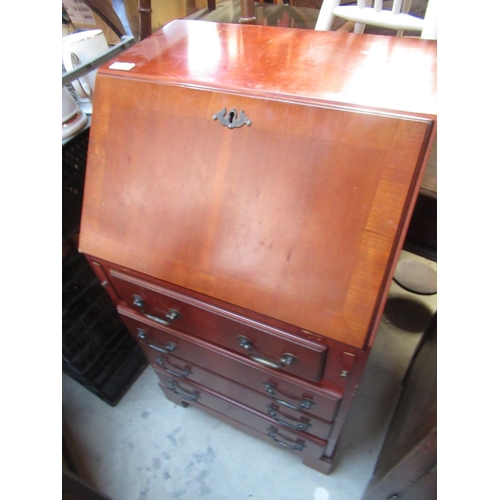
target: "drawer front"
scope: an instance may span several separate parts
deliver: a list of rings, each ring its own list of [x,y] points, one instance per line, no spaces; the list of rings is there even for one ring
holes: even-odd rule
[[[141,279],[110,268],[109,274],[113,287],[120,299],[130,308],[159,324],[170,327],[175,330],[189,333],[229,349],[266,366],[272,367],[314,382],[319,381],[322,376],[327,349],[326,345],[307,339],[303,339],[282,330],[254,321],[242,316],[172,290],[149,283]]]
[[[251,389],[199,367],[193,364],[171,356],[164,355],[158,356],[149,347],[143,347],[144,351],[151,363],[161,383],[165,386],[172,380],[192,382],[196,382],[216,392],[269,416],[279,425],[291,430],[307,433],[323,439],[328,439],[332,427],[332,423],[321,420],[304,412],[288,408]]]
[[[159,384],[166,397],[173,402],[180,404],[191,404],[201,407],[205,407],[216,411],[235,421],[243,424],[261,433],[274,442],[292,451],[298,451],[317,458],[321,457],[327,442],[304,432],[296,432],[285,428],[275,423],[271,418],[192,381],[179,381],[171,378],[165,385]]]
[[[160,327],[150,320],[144,320],[140,315],[129,309],[119,305],[118,310],[124,322],[134,337],[144,346],[148,346],[155,361],[159,356],[167,367],[170,357],[174,356],[231,380],[251,389],[266,397],[270,403],[277,403],[282,406],[315,416],[329,422],[333,421],[341,399],[342,393],[300,380],[273,369],[264,367],[253,361],[242,357],[218,346],[180,332],[164,327]]]

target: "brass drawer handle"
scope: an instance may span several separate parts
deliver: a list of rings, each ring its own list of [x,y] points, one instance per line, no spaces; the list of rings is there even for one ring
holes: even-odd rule
[[[295,425],[288,422],[278,417],[279,413],[272,406],[268,405],[268,414],[279,424],[296,431],[307,431],[311,426],[311,424],[306,422],[299,422]]]
[[[156,316],[146,313],[144,309],[145,305],[145,302],[140,295],[133,294],[132,296],[134,300],[133,305],[138,307],[143,315],[152,320],[163,325],[167,326],[171,325],[174,321],[182,318],[179,312],[174,309],[169,309],[167,315],[166,313],[165,319],[160,318]]]
[[[171,375],[173,375],[180,378],[186,378],[193,372],[187,368],[180,372],[177,372],[168,368],[165,364],[169,360],[166,360],[158,356],[155,361],[162,369]]]
[[[137,328],[138,333],[137,334],[138,338],[139,338],[144,341],[145,344],[152,349],[153,349],[165,354],[169,354],[174,350],[178,347],[177,346],[174,342],[170,342],[163,348],[154,345],[147,342],[146,343],[147,336],[146,332],[143,330],[139,328]]]
[[[290,444],[277,438],[279,437],[283,439],[287,439],[278,435],[278,429],[273,427],[269,427],[267,435],[270,437],[278,444],[291,450],[295,450],[302,451],[305,447],[305,443],[301,441],[290,441],[294,444]]]
[[[200,398],[200,393],[196,391],[192,392],[192,393],[185,390],[181,388],[178,384],[171,380],[168,384],[167,388],[171,390],[178,395],[184,399],[190,401],[196,401]]]
[[[268,383],[264,383],[265,391],[270,395],[273,400],[279,404],[291,409],[299,411],[306,410],[310,409],[315,403],[311,400],[307,398],[303,398],[303,399],[298,405],[294,405],[286,401],[279,399],[275,396],[275,388],[272,384]]]
[[[278,369],[285,367],[298,362],[298,359],[293,355],[288,353],[284,353],[279,360],[279,364],[270,360],[257,356],[251,354],[253,347],[252,341],[246,337],[242,336],[238,336],[239,343],[240,347],[246,350],[249,357],[254,361],[260,364],[269,368]]]

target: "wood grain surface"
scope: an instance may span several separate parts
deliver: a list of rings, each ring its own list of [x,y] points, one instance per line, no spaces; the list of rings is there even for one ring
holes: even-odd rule
[[[436,115],[436,41],[410,38],[374,35],[360,35],[343,32],[317,32],[313,30],[197,21],[178,20],[171,23],[100,68],[98,73],[116,78],[137,79],[242,94],[282,99],[306,100],[382,109],[407,113],[427,114],[432,116]],[[108,69],[116,61],[135,63],[130,71]],[[140,100],[140,94],[133,97],[136,102]]]
[[[297,326],[305,330],[363,349],[377,321],[410,211],[416,195],[433,130],[433,117],[435,44],[419,44],[420,40],[380,42],[347,34],[339,39],[334,33],[229,25],[206,26],[193,22],[175,22],[122,56],[137,65],[129,73],[103,69],[98,76],[89,150],[80,243],[80,251]],[[362,86],[379,88],[380,80],[372,80],[375,71],[402,81],[407,61],[420,61],[421,87],[418,97],[399,101],[393,88],[376,97],[376,109],[350,110],[352,104],[370,106],[372,90],[364,93],[369,99],[352,99]],[[244,110],[253,125],[231,130],[212,118],[222,108]],[[220,60],[200,59],[199,42],[210,45],[213,35],[218,42]],[[379,108],[391,109],[395,114],[379,113]]]

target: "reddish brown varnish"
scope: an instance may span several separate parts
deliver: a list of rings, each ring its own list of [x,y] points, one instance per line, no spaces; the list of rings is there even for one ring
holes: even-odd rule
[[[193,390],[202,396],[192,403],[242,429],[282,446],[281,439],[267,435],[274,421],[281,436],[290,421],[308,417],[320,424],[313,433],[291,431],[307,447],[299,452],[306,464],[324,472],[331,470],[333,453],[375,335],[436,130],[436,42],[417,39],[177,20],[125,52],[98,72],[90,137],[79,248],[85,253],[133,334],[156,369],[164,391],[171,400],[186,403]],[[252,124],[230,130],[213,117],[223,109],[246,113]],[[315,401],[312,410],[303,413],[277,400],[299,401],[306,397]],[[160,326],[154,318],[165,318],[173,308],[182,315],[169,326]],[[297,357],[295,364],[273,367],[284,353]],[[238,342],[240,334],[249,338],[256,349],[249,354]],[[117,61],[135,64],[129,71],[109,69]],[[157,353],[171,342],[180,346],[172,353]],[[275,406],[281,417],[270,416],[265,400]],[[274,397],[263,389],[269,382],[277,389]],[[170,373],[190,366],[189,376]],[[145,304],[138,307],[134,296],[139,295]]]
[[[434,127],[435,85],[435,43],[421,40],[318,32],[302,30],[177,21],[120,56],[120,60],[137,64],[131,71],[101,70],[98,77],[90,142],[80,242],[81,251],[268,316],[362,349],[374,327],[418,184]],[[211,118],[224,107],[246,112],[253,125],[230,130]]]

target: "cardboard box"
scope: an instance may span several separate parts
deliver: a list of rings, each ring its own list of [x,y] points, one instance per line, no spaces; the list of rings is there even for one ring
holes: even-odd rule
[[[75,28],[79,31],[82,30],[86,30],[101,29],[103,32],[109,45],[114,45],[120,42],[120,38],[116,35],[108,25],[81,0],[63,0],[62,3]],[[107,1],[111,4],[111,0]]]

